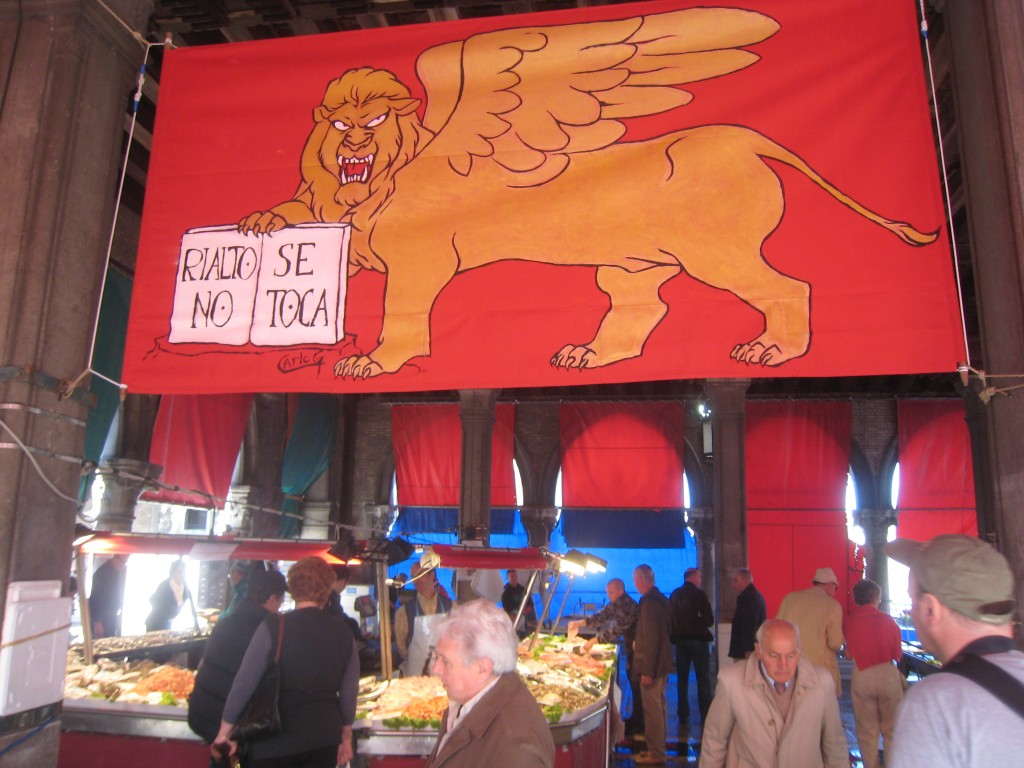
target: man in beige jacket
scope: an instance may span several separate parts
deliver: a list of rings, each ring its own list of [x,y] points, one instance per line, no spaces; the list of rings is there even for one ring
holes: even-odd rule
[[[811,588],[792,592],[783,599],[777,617],[793,623],[800,630],[802,653],[812,664],[822,666],[829,670],[833,678],[835,692],[838,698],[841,692],[841,682],[836,652],[845,644],[842,629],[842,607],[834,598],[839,584],[832,568],[818,568],[813,579]]]
[[[771,618],[758,629],[754,655],[744,661],[721,668],[715,696],[704,727],[699,768],[848,768],[850,763],[836,695],[829,672],[801,657],[799,632],[791,622]]]

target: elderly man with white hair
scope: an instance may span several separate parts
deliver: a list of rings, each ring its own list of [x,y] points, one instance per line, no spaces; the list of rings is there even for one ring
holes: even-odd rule
[[[800,632],[792,622],[770,618],[760,626],[756,636],[754,655],[740,663],[724,667],[719,672],[717,690],[704,726],[699,768],[847,768],[850,764],[838,702],[829,670],[813,664],[801,654]]]
[[[551,768],[554,763],[555,748],[549,725],[536,701],[516,672],[518,639],[509,616],[494,604],[480,599],[453,608],[449,616],[439,625],[433,672],[440,676],[449,697],[449,706],[444,715],[438,740],[428,761],[428,768]]]

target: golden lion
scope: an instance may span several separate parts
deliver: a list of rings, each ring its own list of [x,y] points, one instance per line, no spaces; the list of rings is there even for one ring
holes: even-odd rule
[[[764,315],[764,332],[733,347],[731,357],[744,363],[776,366],[806,353],[810,343],[810,285],[779,272],[765,262],[760,248],[781,221],[785,203],[780,181],[764,159],[778,160],[800,171],[843,204],[912,245],[926,245],[938,236],[877,215],[842,193],[791,152],[749,128],[725,125],[698,127],[639,142],[620,142],[626,118],[659,113],[688,103],[693,95],[677,86],[735,71],[759,60],[742,48],[772,36],[780,25],[762,14],[735,9],[697,8],[623,20],[498,31],[428,49],[417,60],[417,72],[429,98],[422,123],[416,113],[421,103],[389,72],[367,68],[351,70],[329,84],[302,156],[302,181],[293,199],[242,219],[242,231],[271,232],[290,224],[318,221],[351,222],[350,271],[367,268],[388,273],[380,345],[365,354],[342,358],[334,368],[337,376],[365,377],[395,372],[415,356],[430,355],[430,313],[436,297],[456,274],[504,259],[597,267],[597,283],[611,304],[592,340],[567,343],[551,357],[551,365],[567,368],[599,367],[642,354],[645,342],[667,311],[658,289],[683,270],[699,281],[729,291]]]

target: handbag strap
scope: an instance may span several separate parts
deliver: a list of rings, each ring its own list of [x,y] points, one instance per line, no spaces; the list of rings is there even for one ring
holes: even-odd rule
[[[948,672],[968,679],[982,687],[996,697],[1012,711],[1024,719],[1024,684],[995,664],[980,656],[972,653],[966,653],[959,656],[949,664],[942,668],[942,672]]]
[[[276,620],[278,629],[276,647],[274,654],[274,660],[277,664],[280,660],[281,650],[283,642],[284,623],[284,618],[278,614],[276,614],[271,617],[268,617]]]

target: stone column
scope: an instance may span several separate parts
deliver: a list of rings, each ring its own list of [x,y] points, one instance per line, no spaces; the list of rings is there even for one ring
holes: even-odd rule
[[[489,541],[491,496],[491,448],[496,402],[501,390],[460,390],[460,416],[462,427],[462,450],[459,517],[460,539],[481,540],[486,547]]]
[[[82,0],[25,0],[0,4],[0,39],[4,40],[0,69],[5,94],[0,113],[0,166],[3,170],[4,204],[0,208],[0,399],[0,443],[0,607],[6,612],[7,585],[17,581],[57,580],[67,584],[89,399],[61,382],[77,381],[89,366],[89,353],[113,218],[126,109],[146,49],[127,29],[143,30],[152,5],[151,0],[110,0],[105,4]],[[60,731],[59,717],[2,758],[3,766],[56,766]],[[0,726],[0,751],[24,736],[26,731],[59,712],[60,693],[54,703],[7,719]]]
[[[284,497],[280,486],[256,485],[249,485],[247,499],[249,520],[252,536],[260,538],[275,538],[279,536],[282,517],[279,513],[282,508]],[[280,468],[278,468],[278,477],[280,477]]]
[[[462,430],[459,525],[459,541],[479,541],[484,547],[489,546],[491,494],[491,448],[496,402],[500,390],[460,390],[460,415]],[[456,586],[458,600],[470,599],[474,596],[468,581],[459,581]]]
[[[971,447],[973,478],[975,486],[975,499],[976,513],[979,536],[990,542],[996,541],[997,536],[996,531],[994,487],[990,480],[993,476],[992,458],[990,451],[989,414],[987,406],[981,399],[979,395],[983,388],[980,381],[975,379],[966,387],[957,387],[964,398],[966,419]]]
[[[259,394],[254,399],[254,409],[245,440],[246,454],[242,481],[248,485],[249,520],[252,536],[273,538],[279,536],[282,515],[273,513],[281,510],[284,499],[280,484],[281,472],[287,440],[287,402],[285,396],[272,394]]]
[[[945,0],[943,6],[951,51],[950,62],[964,182],[984,366],[990,374],[1021,374],[1024,370],[1024,222],[1024,74],[1020,63],[1024,55],[1024,4],[1002,0]],[[1024,400],[1019,396],[994,395],[985,407],[987,424],[985,478],[976,484],[982,525],[992,525],[998,547],[1007,557],[1015,573],[1018,597],[1024,596],[1024,518],[1019,511],[1024,492],[1024,453],[1021,449],[1021,436],[1024,432]],[[989,379],[995,387],[1019,384],[1021,379]],[[1018,642],[1024,639],[1017,624]],[[972,439],[980,435],[972,429]]]
[[[745,417],[745,397],[750,380],[708,380],[707,390],[711,411],[713,442],[714,569],[718,586],[718,598],[716,612],[719,623],[731,623],[735,607],[736,594],[732,587],[730,574],[735,568],[748,566],[744,439]]]
[[[128,393],[120,409],[119,433],[117,443],[117,457],[139,460],[144,462],[148,461],[154,428],[159,406],[160,397],[156,395],[143,395]]]
[[[135,515],[136,503],[149,481],[158,479],[162,473],[163,467],[139,460],[115,458],[108,461],[105,465],[111,471],[103,473],[104,479],[104,491],[102,496],[96,525],[96,529],[120,532],[131,532]]]
[[[693,531],[698,551],[697,564],[705,576],[705,591],[709,593],[711,601],[714,604],[714,595],[717,591],[714,566],[715,526],[715,510],[710,507],[692,507],[687,510],[687,526]]]
[[[888,508],[868,508],[853,510],[853,522],[864,530],[867,549],[866,562],[866,577],[880,585],[882,592],[883,610],[887,608],[889,601],[888,574],[888,559],[884,552],[889,527],[897,524],[897,516],[895,510]]]
[[[252,536],[252,518],[249,507],[250,487],[246,485],[233,485],[229,489],[224,509],[219,513],[217,534],[224,533],[229,525],[233,535]]]
[[[520,510],[520,518],[528,536],[528,547],[549,547],[551,535],[558,521],[558,510],[553,508],[532,508]]]

